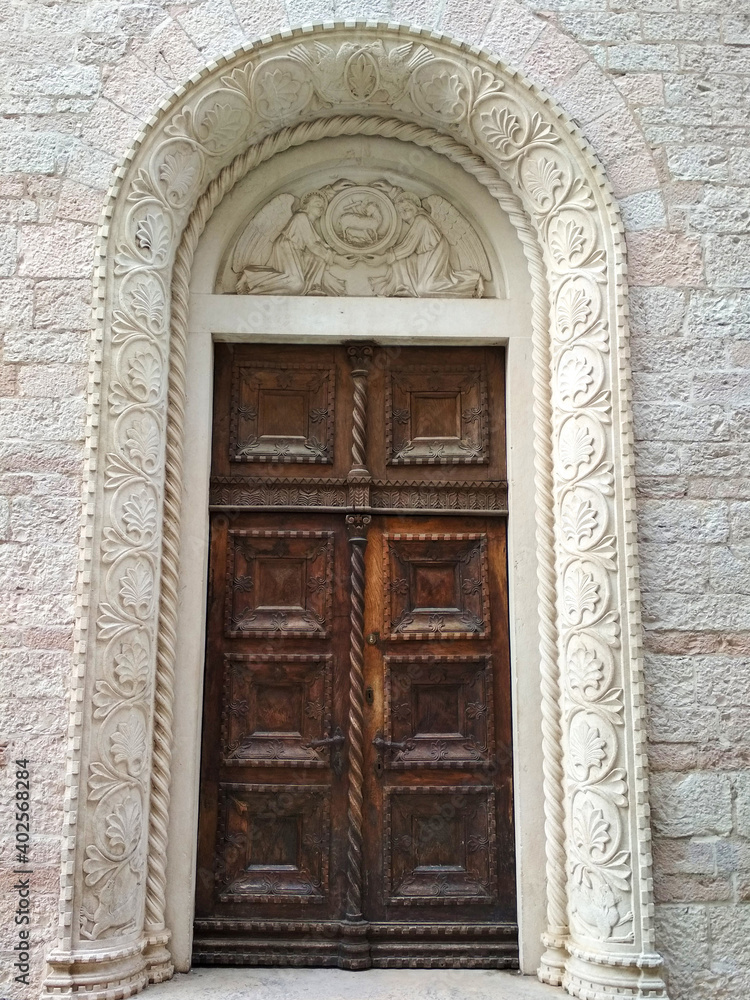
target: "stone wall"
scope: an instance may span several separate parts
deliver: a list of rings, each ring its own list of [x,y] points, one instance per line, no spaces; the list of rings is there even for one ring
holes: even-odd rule
[[[750,414],[750,21],[745,0],[553,0],[541,4],[484,0],[373,0],[362,4],[268,0],[199,0],[172,5],[160,0],[86,0],[56,4],[32,0],[0,0],[3,26],[0,143],[0,318],[4,358],[0,376],[0,567],[3,619],[0,677],[3,684],[1,802],[9,803],[19,754],[32,760],[35,974],[31,989],[12,983],[15,903],[11,814],[5,807],[0,828],[0,991],[15,998],[37,993],[43,952],[56,934],[59,846],[64,790],[64,753],[77,554],[93,239],[110,171],[164,95],[221,52],[290,24],[355,17],[414,22],[485,46],[525,72],[577,120],[606,168],[622,208],[628,235],[643,597],[649,697],[656,898],[673,1000],[746,997],[750,988],[750,469],[747,463]]]

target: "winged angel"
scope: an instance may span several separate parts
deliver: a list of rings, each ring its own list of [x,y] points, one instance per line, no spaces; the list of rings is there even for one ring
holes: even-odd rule
[[[256,214],[239,239],[232,258],[232,270],[239,275],[236,286],[238,294],[323,295],[340,296],[348,294],[347,282],[334,270],[362,265],[375,273],[367,280],[375,295],[410,297],[482,297],[491,270],[483,247],[473,228],[451,204],[437,194],[421,200],[416,194],[375,184],[391,200],[402,222],[401,239],[384,253],[368,253],[366,248],[376,240],[382,216],[375,202],[348,206],[338,223],[353,252],[346,254],[336,253],[319,233],[318,224],[329,203],[328,189],[311,191],[298,201],[290,194],[279,194]]]
[[[257,213],[240,238],[233,254],[232,270],[240,275],[236,288],[239,294],[326,295],[338,296],[346,294],[346,283],[329,272],[332,264],[348,267],[354,262],[350,257],[337,254],[322,240],[314,226],[327,207],[328,199],[325,193],[313,190],[304,196],[295,211],[296,199],[290,194],[279,194]]]
[[[485,282],[490,276],[487,256],[474,230],[458,211],[439,195],[431,195],[422,201],[413,192],[402,192],[393,201],[406,230],[399,242],[383,255],[371,255],[366,258],[372,265],[387,264],[385,275],[369,279],[375,294],[387,296],[437,297],[442,296],[482,298]]]

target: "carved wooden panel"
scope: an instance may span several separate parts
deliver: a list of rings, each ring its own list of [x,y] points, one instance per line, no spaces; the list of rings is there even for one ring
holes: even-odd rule
[[[494,754],[494,730],[492,656],[388,656],[384,657],[385,669],[385,738],[404,747],[386,756],[385,766],[395,770],[413,768],[487,767]]]
[[[483,481],[479,483],[452,481],[432,481],[425,483],[416,482],[393,483],[373,482],[370,492],[370,503],[373,510],[416,512],[464,511],[507,513],[507,484],[503,482]]]
[[[362,350],[369,364],[345,346],[218,345],[211,497],[212,540],[196,914],[201,929],[196,953],[217,962],[336,964],[353,969],[387,961],[401,966],[506,963],[513,951],[486,949],[485,932],[515,925],[505,531],[506,506],[501,353],[479,348]],[[304,413],[322,408],[322,390],[297,381],[326,369],[335,393],[335,443],[330,464],[295,464],[294,450],[275,449],[281,420],[300,451],[305,436],[289,430],[302,411],[278,403],[280,391],[307,392]],[[389,424],[394,385],[409,419],[390,428],[408,430],[407,461],[390,462]],[[235,463],[239,438],[256,437],[249,452]],[[255,404],[265,393],[277,401],[275,411]],[[323,421],[311,420],[306,429],[315,435]],[[391,374],[412,379],[397,386]]]
[[[325,637],[329,634],[332,592],[333,533],[324,531],[232,530],[229,534],[230,551],[227,562],[225,629],[226,636]]]
[[[392,787],[385,791],[385,821],[384,868],[389,904],[430,905],[492,903],[497,897],[495,846],[495,796],[492,788],[481,786],[454,786]]]
[[[253,365],[237,367],[233,378],[230,432],[230,460],[236,462],[304,463],[331,464],[333,457],[335,369],[325,364],[275,364],[259,362]]]
[[[387,461],[389,465],[458,464],[486,464],[489,460],[486,373],[483,367],[445,367],[414,366],[392,370],[386,382],[386,413]]]
[[[323,903],[328,891],[329,859],[330,792],[326,785],[228,784],[219,787],[220,817],[215,874],[220,900],[224,902],[286,903],[295,902]]]
[[[486,536],[482,533],[450,534],[385,534],[384,539],[385,632],[393,639],[447,639],[486,638],[490,633],[490,614],[486,551]]]
[[[311,741],[320,740],[329,735],[332,714],[331,693],[332,655],[226,654],[222,719],[222,763],[230,765],[326,767],[330,764],[327,750],[310,746]]]
[[[351,507],[382,512],[424,512],[461,511],[507,513],[507,484],[503,481],[483,481],[479,484],[456,481],[406,482],[392,483],[377,480],[367,484],[354,485],[344,480],[306,478],[302,479],[252,479],[245,477],[211,477],[210,502],[212,506],[267,508],[323,509],[327,510]]]

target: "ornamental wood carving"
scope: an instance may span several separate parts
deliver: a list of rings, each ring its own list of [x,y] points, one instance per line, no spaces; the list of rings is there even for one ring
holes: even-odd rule
[[[330,481],[320,469],[295,470],[296,510],[272,449],[251,473],[255,484],[272,483],[262,510],[249,491],[211,510],[210,590],[200,796],[197,917],[192,958],[197,964],[222,959],[245,964],[290,960],[313,965],[334,959],[340,968],[431,963],[436,948],[433,929],[449,923],[463,937],[477,967],[513,966],[515,913],[505,535],[503,511],[482,517],[475,503],[441,518],[427,507],[407,516],[371,508],[371,467],[394,476],[385,485],[398,492],[407,474],[407,491],[440,483],[444,471],[427,461],[415,468],[390,470],[383,428],[392,414],[391,384],[416,380],[414,440],[455,440],[457,399],[472,391],[483,409],[475,421],[486,430],[484,465],[501,471],[503,381],[480,393],[480,373],[502,373],[502,348],[388,349],[367,344],[297,347],[217,344],[215,348],[213,471],[243,468],[232,429],[245,398],[224,391],[249,372],[272,370],[274,394],[301,372],[326,372],[336,391]],[[467,935],[463,926],[480,921],[507,929],[503,942],[486,942],[486,928]],[[344,487],[340,508],[322,509],[319,501],[330,483]],[[480,475],[454,492],[456,501],[487,493]],[[284,922],[283,941],[253,923],[262,913],[273,927]],[[320,876],[320,858],[304,848],[326,851],[327,879]],[[462,962],[457,950],[439,950],[443,963]],[[435,642],[451,642],[454,653],[428,652]],[[311,780],[324,806],[311,813]],[[319,905],[320,925],[308,925],[311,904]],[[431,388],[437,370],[453,387]],[[433,421],[447,405],[454,422]],[[429,370],[412,362],[427,357],[433,362]],[[405,638],[413,653],[400,655]]]
[[[63,857],[60,935],[46,989],[58,992],[84,982],[94,997],[114,997],[171,975],[164,918],[174,644],[177,624],[179,509],[185,379],[184,350],[190,265],[200,231],[218,201],[243,174],[279,151],[315,138],[351,134],[393,136],[437,149],[479,179],[510,215],[529,258],[534,304],[534,353],[537,484],[549,931],[541,976],[577,995],[666,996],[654,947],[639,621],[622,229],[605,177],[578,132],[538,91],[485,54],[413,31],[360,25],[293,32],[220,61],[164,105],[117,172],[99,239],[87,447],[86,505],[82,541]]]

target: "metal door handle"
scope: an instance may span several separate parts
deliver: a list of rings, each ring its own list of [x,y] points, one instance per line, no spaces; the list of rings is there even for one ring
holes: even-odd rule
[[[345,743],[346,739],[340,727],[337,727],[334,733],[324,738],[309,741],[302,746],[308,749],[325,748],[329,748],[330,752],[330,765],[335,774],[340,777],[343,771],[343,760],[340,748]]]
[[[414,740],[409,740],[402,742],[391,741],[384,738],[379,731],[371,743],[382,753],[389,750],[401,751],[413,749],[414,745]]]
[[[337,727],[333,735],[323,738],[310,741],[302,745],[305,748],[311,748],[330,747],[339,748],[345,741],[345,737],[340,727]]]

